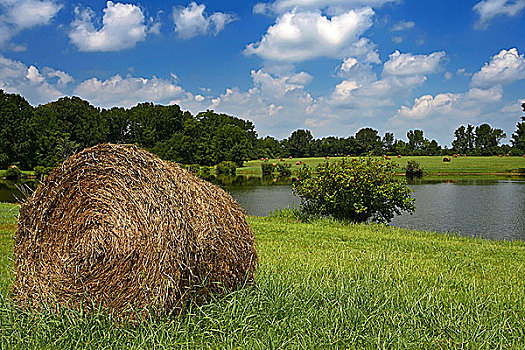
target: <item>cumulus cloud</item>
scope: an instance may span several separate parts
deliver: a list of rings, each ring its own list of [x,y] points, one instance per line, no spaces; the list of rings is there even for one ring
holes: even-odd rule
[[[11,60],[0,55],[0,88],[10,93],[17,93],[23,96],[30,102],[36,105],[62,96],[65,94],[60,90],[71,81],[67,74],[63,72],[53,70],[44,66],[41,73],[38,68],[32,65],[28,66],[19,61]],[[62,83],[58,83],[52,80],[58,76],[62,76]]]
[[[173,17],[175,24],[175,31],[180,38],[187,39],[200,35],[216,35],[224,29],[226,25],[236,20],[237,16],[230,14],[220,12],[216,12],[210,15],[205,13],[206,5],[199,5],[194,2],[191,2],[188,7],[176,7],[173,11]]]
[[[147,27],[145,23],[145,17],[140,7],[130,4],[114,3],[108,0],[106,7],[103,11],[102,26],[100,29],[95,28],[94,22],[95,14],[90,8],[83,9],[75,8],[76,19],[71,23],[71,30],[69,33],[69,37],[72,43],[76,45],[80,51],[118,51],[134,47],[139,42],[145,40],[147,33]]]
[[[84,81],[75,88],[74,93],[77,95],[88,100],[94,104],[103,107],[111,107],[115,106],[130,107],[135,105],[140,102],[153,102],[162,103],[174,98],[187,94],[181,87],[175,84],[170,81],[154,77],[150,79],[138,77],[128,76],[124,78],[118,74],[106,80],[101,80],[94,78]],[[192,99],[194,96],[189,95],[185,98]]]
[[[486,63],[472,78],[471,86],[482,87],[486,87],[498,84],[509,84],[515,81],[525,79],[525,59],[523,54],[520,55],[516,48],[513,48],[509,50],[503,50],[491,58],[490,62]]]
[[[259,42],[250,44],[245,48],[245,53],[257,55],[267,60],[297,62],[323,57],[334,57],[341,58],[347,56],[364,56],[377,62],[378,58],[374,45],[367,39],[359,37],[372,26],[372,19],[374,12],[369,6],[356,10],[352,10],[330,18],[314,11],[300,12],[288,12],[279,17],[274,25],[268,28],[267,32]]]
[[[0,0],[0,7],[2,10],[2,14],[0,17],[0,44],[8,42],[11,38],[13,36],[23,29],[28,29],[40,25],[48,25],[63,6],[52,0]]]
[[[409,53],[403,55],[397,50],[389,56],[391,58],[384,65],[383,74],[399,76],[406,75],[429,74],[436,73],[446,55],[443,51],[433,53],[429,55],[413,55]]]
[[[441,93],[434,96],[430,95],[424,95],[414,99],[413,106],[402,106],[393,117],[388,120],[389,124],[398,129],[421,128],[433,134],[447,134],[450,141],[457,126],[466,123],[473,123],[486,122],[490,118],[490,111],[499,106],[503,96],[503,90],[501,86],[495,86],[489,89],[472,88],[465,93]]]
[[[525,0],[482,0],[473,7],[473,10],[477,12],[480,16],[476,26],[478,29],[482,29],[486,28],[491,20],[496,17],[501,16],[507,16],[512,17],[518,15],[525,7]]]
[[[254,13],[265,14],[282,14],[294,10],[303,11],[320,10],[324,10],[330,14],[339,14],[348,11],[348,10],[366,6],[375,7],[379,7],[387,3],[396,1],[394,0],[277,0],[272,3],[257,3],[253,8]]]

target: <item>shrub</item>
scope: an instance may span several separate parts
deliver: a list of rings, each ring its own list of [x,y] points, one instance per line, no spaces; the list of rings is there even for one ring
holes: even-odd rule
[[[12,181],[18,181],[21,179],[22,175],[22,173],[20,169],[15,165],[10,165],[12,166],[9,166],[5,174],[6,179]]]
[[[274,166],[272,163],[264,162],[260,164],[262,165],[261,166],[262,174],[265,175],[270,175],[272,174],[274,170]]]
[[[414,160],[409,160],[404,168],[406,172],[406,176],[410,178],[415,178],[413,177],[419,178],[423,176],[423,170],[420,166],[420,163]]]
[[[277,170],[280,176],[289,176],[291,175],[291,171],[290,169],[291,165],[286,163],[281,163],[277,165]]]
[[[34,172],[37,179],[41,179],[45,176],[49,175],[49,173],[55,168],[51,167],[36,166],[34,169]]]
[[[200,172],[201,166],[197,164],[190,164],[187,169],[193,174],[197,176],[198,176]]]
[[[216,166],[216,168],[217,174],[222,175],[235,175],[236,173],[236,165],[234,162],[230,161],[224,161],[220,163]]]
[[[411,212],[415,210],[414,200],[410,196],[411,191],[405,180],[395,177],[395,164],[379,157],[368,157],[357,158],[351,162],[343,160],[334,163],[324,162],[318,165],[315,169],[305,166],[299,170],[297,181],[293,185],[294,193],[301,198],[301,210],[310,215],[325,216],[331,216],[337,219],[349,220],[355,222],[364,222],[368,220],[380,222],[390,222],[394,215],[406,211]]]
[[[206,179],[211,179],[213,178],[212,171],[212,167],[206,166],[201,166],[200,169],[198,176],[201,178]]]

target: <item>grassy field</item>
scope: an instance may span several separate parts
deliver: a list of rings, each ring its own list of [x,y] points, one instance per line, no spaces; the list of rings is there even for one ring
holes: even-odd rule
[[[408,348],[431,349],[455,348],[470,349],[525,349],[525,244],[516,242],[498,242],[425,232],[411,231],[376,225],[345,225],[327,220],[299,224],[290,216],[250,217],[249,221],[256,235],[260,264],[257,276],[257,286],[232,293],[203,305],[192,305],[185,315],[169,320],[157,319],[137,324],[122,324],[103,314],[88,316],[69,311],[57,315],[52,313],[33,313],[17,310],[7,297],[13,281],[12,266],[12,238],[15,227],[16,205],[0,204],[0,292],[0,348],[31,348],[64,349],[82,348],[105,349],[179,348],[188,349],[355,349],[368,348],[387,349]]]
[[[525,169],[525,157],[464,157],[452,158],[450,163],[443,162],[443,157],[439,156],[418,156],[411,157],[407,156],[402,158],[392,157],[392,160],[398,164],[397,172],[405,172],[402,168],[406,166],[408,160],[417,160],[425,172],[429,174],[471,174],[476,173],[483,174],[506,173],[517,172],[520,168]],[[244,167],[237,169],[237,175],[261,175],[261,160],[253,160],[245,163]],[[293,159],[285,159],[287,163],[292,165],[292,172],[300,167],[295,162],[300,161],[309,166],[314,166],[319,163],[327,160],[324,158],[297,158]],[[331,157],[328,161],[337,161],[343,157]],[[277,163],[281,161],[273,159],[268,162]]]

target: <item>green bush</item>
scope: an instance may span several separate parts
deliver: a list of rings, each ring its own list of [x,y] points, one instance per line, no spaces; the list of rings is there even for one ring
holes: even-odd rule
[[[235,175],[236,173],[236,165],[234,162],[230,161],[223,161],[216,166],[216,171],[218,175]]]
[[[290,169],[291,165],[286,163],[281,163],[277,164],[277,170],[280,176],[289,176],[291,175],[291,171]]]
[[[410,178],[415,178],[413,177],[419,178],[423,176],[423,170],[420,166],[420,163],[414,160],[409,160],[404,168],[406,173],[406,176]]]
[[[261,164],[261,168],[263,176],[266,175],[270,175],[273,173],[274,169],[274,165],[271,163],[266,162],[262,162]]]
[[[40,179],[44,177],[45,176],[49,175],[49,173],[55,168],[51,167],[36,166],[34,169],[34,172],[37,179]]]
[[[198,176],[200,172],[201,166],[197,164],[190,164],[187,169],[193,174],[197,176]]]
[[[294,193],[301,198],[301,209],[309,215],[322,216],[331,216],[337,219],[349,220],[355,222],[364,222],[370,220],[378,222],[390,222],[394,215],[406,211],[411,212],[415,210],[414,200],[410,196],[411,191],[404,179],[400,179],[395,176],[395,163],[391,162],[380,157],[373,157],[367,156],[350,161],[341,160],[337,162],[325,162],[318,165],[315,169],[305,166],[299,170],[297,181],[293,185]]]
[[[6,172],[5,175],[6,179],[12,181],[18,181],[20,180],[22,176],[22,172],[21,171],[17,166],[13,165],[8,167]]]

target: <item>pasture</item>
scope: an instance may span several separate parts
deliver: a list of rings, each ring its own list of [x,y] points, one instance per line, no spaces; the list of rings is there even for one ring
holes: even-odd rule
[[[418,161],[426,174],[433,175],[458,175],[481,174],[487,175],[494,174],[502,174],[517,173],[520,168],[525,169],[525,157],[500,157],[496,156],[486,157],[465,157],[451,158],[451,162],[443,162],[443,156],[405,156],[401,158],[391,157],[391,161],[395,162],[398,166],[396,172],[403,173],[403,169],[409,160],[413,160]],[[348,157],[330,157],[328,160],[324,158],[296,158],[292,159],[284,158],[286,163],[291,164],[292,173],[298,169],[301,165],[295,165],[299,161],[303,164],[313,167],[323,161],[336,161]],[[261,160],[252,160],[245,163],[243,167],[237,169],[237,175],[261,175]],[[278,159],[270,159],[268,162],[277,164],[282,161]]]
[[[255,233],[260,262],[255,285],[200,304],[190,303],[185,314],[171,319],[152,319],[138,323],[122,323],[104,313],[89,315],[68,310],[36,312],[16,309],[9,297],[13,279],[12,247],[18,206],[0,203],[0,348],[56,348],[131,349],[154,348],[296,349],[413,348],[420,349],[459,348],[470,349],[525,348],[525,246],[524,242],[507,242],[465,238],[452,235],[405,230],[381,225],[353,225],[324,220],[301,224],[288,212],[277,213],[271,217],[248,217],[249,222]]]

